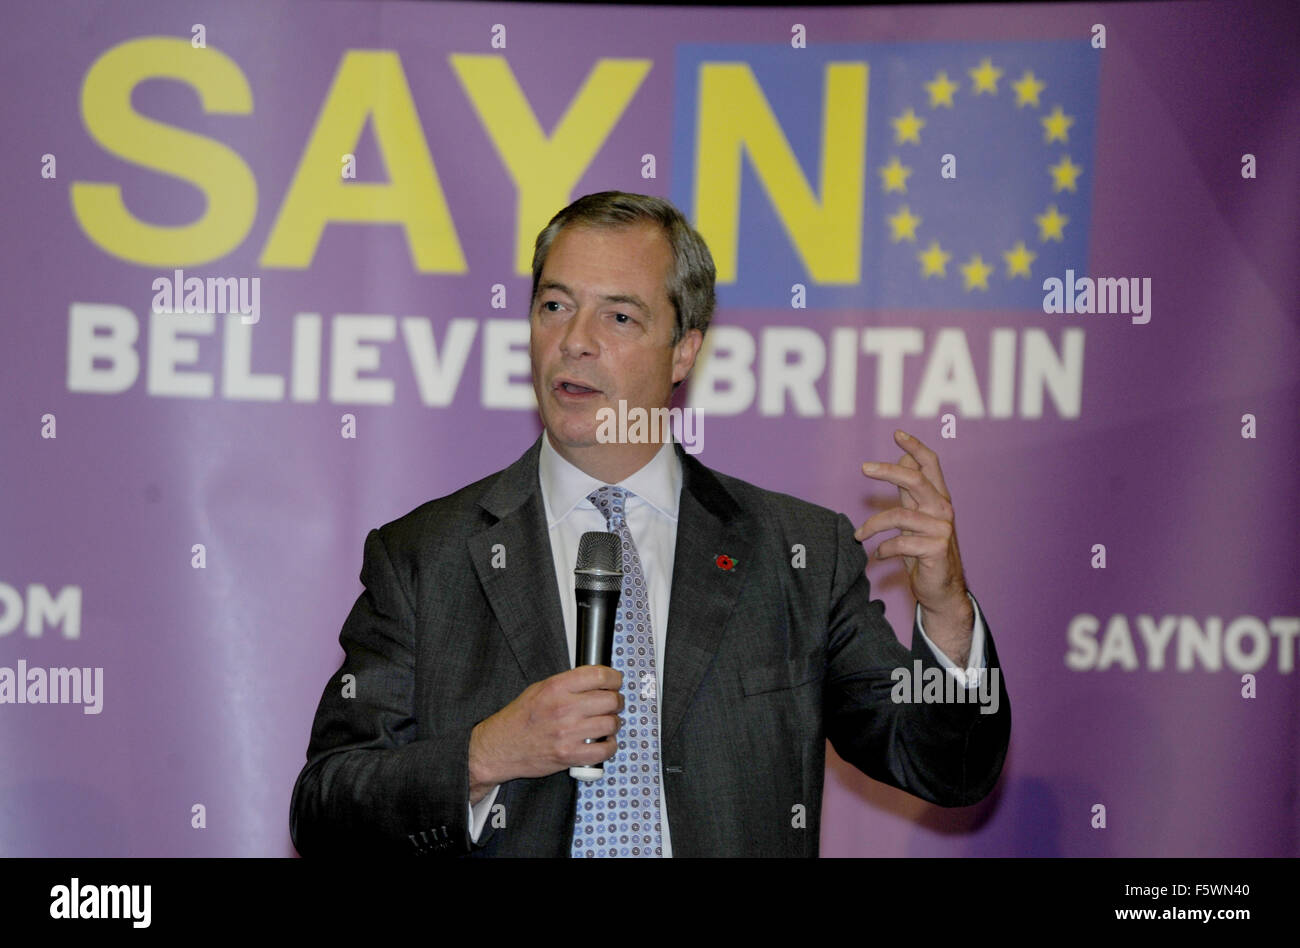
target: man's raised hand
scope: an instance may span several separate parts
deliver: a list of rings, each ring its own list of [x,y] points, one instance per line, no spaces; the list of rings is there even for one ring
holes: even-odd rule
[[[956,535],[953,508],[937,455],[917,439],[897,429],[894,440],[905,452],[897,463],[864,463],[862,472],[868,477],[894,484],[898,488],[901,506],[875,514],[862,524],[854,534],[860,542],[885,531],[898,529],[901,533],[882,542],[875,551],[878,558],[901,556],[913,595],[921,606],[928,635],[935,616],[939,623],[961,626],[968,631],[973,624],[973,610],[969,602]]]

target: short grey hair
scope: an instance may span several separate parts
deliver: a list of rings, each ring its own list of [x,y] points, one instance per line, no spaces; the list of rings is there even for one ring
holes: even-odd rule
[[[532,267],[533,278],[530,311],[536,300],[541,273],[554,240],[565,226],[605,227],[612,228],[648,223],[659,225],[668,241],[673,260],[668,276],[667,295],[676,310],[676,320],[671,345],[676,345],[690,329],[698,329],[703,335],[708,329],[716,305],[715,288],[716,271],[708,245],[677,208],[668,201],[653,196],[615,191],[604,191],[580,197],[555,215],[536,238]]]

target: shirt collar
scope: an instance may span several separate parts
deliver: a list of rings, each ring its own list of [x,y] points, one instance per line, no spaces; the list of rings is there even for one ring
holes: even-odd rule
[[[595,508],[586,497],[604,483],[583,471],[561,456],[550,443],[548,434],[543,431],[538,462],[539,479],[545,505],[549,529],[565,519],[575,507]],[[677,521],[682,480],[681,462],[676,453],[674,442],[667,441],[643,467],[614,486],[623,487],[673,521]]]

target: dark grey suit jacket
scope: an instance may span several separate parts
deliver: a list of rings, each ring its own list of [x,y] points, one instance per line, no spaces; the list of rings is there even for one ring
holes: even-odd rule
[[[999,776],[1008,744],[1011,708],[1002,682],[999,713],[983,715],[975,704],[904,704],[891,702],[894,668],[939,665],[914,628],[911,653],[899,644],[864,576],[866,557],[847,516],[708,469],[678,446],[683,476],[660,705],[663,784],[674,856],[817,856],[827,737],[840,755],[866,774],[945,807],[974,804],[989,793]],[[515,699],[526,686],[571,667],[537,471],[540,439],[513,465],[369,533],[360,577],[365,587],[342,628],[343,665],[326,687],[315,718],[305,765],[293,789],[290,835],[302,855],[372,852],[494,856],[568,856],[577,786],[567,772],[504,783],[495,815],[476,844],[468,836],[468,746],[471,728]],[[991,635],[986,635],[987,666],[999,667]],[[806,565],[792,566],[794,544],[805,547]],[[505,569],[492,566],[496,544],[506,551]],[[355,697],[346,697],[345,675],[355,675]],[[716,565],[721,553],[736,561],[729,571]]]

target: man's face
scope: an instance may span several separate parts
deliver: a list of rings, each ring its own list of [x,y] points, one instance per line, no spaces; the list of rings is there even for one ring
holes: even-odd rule
[[[534,386],[543,422],[557,451],[571,460],[590,454],[600,422],[596,413],[606,406],[617,413],[619,400],[625,400],[628,408],[668,407],[674,384],[688,375],[703,337],[698,330],[689,331],[676,346],[670,345],[676,314],[667,294],[667,279],[673,259],[667,239],[657,225],[641,224],[617,228],[568,226],[554,240],[540,276],[537,295],[530,316],[530,351]]]

